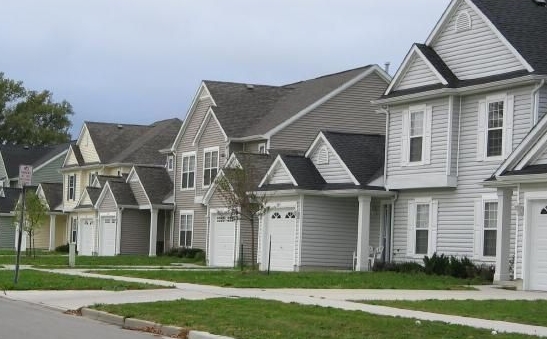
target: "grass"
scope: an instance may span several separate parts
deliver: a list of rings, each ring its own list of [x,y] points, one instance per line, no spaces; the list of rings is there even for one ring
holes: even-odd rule
[[[109,257],[89,256],[76,256],[76,266],[91,267],[102,266],[100,267],[109,266],[168,266],[172,263],[186,263],[203,264],[203,262],[192,259],[165,256],[155,257],[151,257],[143,255],[121,255]],[[35,258],[21,254],[21,264],[26,265],[43,266],[52,267],[56,266],[63,267],[68,267],[68,255],[39,255]],[[5,255],[0,257],[0,264],[15,264],[16,260],[15,255]]]
[[[21,270],[19,274],[19,279],[18,284],[14,285],[14,271],[10,270],[2,270],[0,273],[0,289],[3,290],[111,290],[115,291],[128,290],[156,289],[165,287],[148,284],[118,281],[108,279],[92,278],[50,273],[31,270]]]
[[[229,270],[217,271],[183,271],[161,270],[147,271],[114,270],[110,271],[93,272],[102,274],[164,280],[168,281],[241,288],[299,288],[348,289],[410,289],[433,290],[462,289],[471,289],[468,281],[445,276],[431,276],[423,274],[411,274],[388,272],[305,272],[293,273],[277,272],[267,275],[263,272]]]
[[[541,300],[530,301],[522,300],[511,301],[503,300],[486,300],[482,301],[468,300],[427,300],[423,301],[366,301],[366,303],[371,304],[407,309],[462,316],[519,323],[540,326],[547,326],[547,300]]]
[[[308,306],[270,301],[245,298],[241,299],[212,299],[197,301],[180,300],[176,301],[118,305],[96,305],[95,308],[127,317],[134,317],[160,323],[179,326],[192,330],[200,330],[241,339],[256,339],[260,338],[279,339],[305,339],[309,338],[326,339],[375,338],[373,339],[444,338],[459,339],[491,337],[490,331],[435,322],[422,321],[418,326],[413,319],[396,318],[373,315],[358,311],[350,311],[314,306]],[[499,334],[495,337],[501,339],[514,338],[533,338],[525,335],[507,334]]]

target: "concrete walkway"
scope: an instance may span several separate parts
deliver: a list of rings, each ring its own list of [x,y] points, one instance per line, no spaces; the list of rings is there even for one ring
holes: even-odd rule
[[[350,300],[418,300],[435,299],[448,300],[452,299],[465,300],[469,299],[478,300],[496,299],[507,300],[547,300],[547,293],[503,290],[492,286],[480,286],[477,291],[427,291],[405,290],[356,290],[312,289],[263,289],[229,288],[181,283],[174,283],[165,281],[127,277],[120,277],[86,273],[81,270],[69,269],[60,270],[40,269],[44,271],[88,277],[105,278],[126,281],[146,283],[175,288],[155,290],[136,290],[116,292],[110,291],[6,291],[5,297],[49,306],[61,309],[73,309],[98,303],[111,304],[133,303],[184,299],[191,300],[200,300],[210,298],[224,298],[228,297],[255,298],[289,303],[293,302],[305,305],[314,305],[349,310],[356,310],[378,315],[409,318],[442,322],[504,332],[508,332],[542,336],[547,336],[547,327],[534,326],[512,323],[408,310],[358,303]]]

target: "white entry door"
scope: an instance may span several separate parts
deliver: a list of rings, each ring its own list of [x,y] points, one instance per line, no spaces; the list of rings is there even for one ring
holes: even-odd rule
[[[94,234],[94,224],[93,219],[80,219],[80,228],[78,233],[80,236],[80,247],[78,248],[78,252],[80,255],[89,256],[93,254]]]
[[[102,216],[100,225],[99,234],[99,255],[104,256],[114,256],[116,247],[116,216]]]
[[[234,267],[235,261],[236,239],[236,221],[232,217],[220,214],[211,214],[211,242],[210,253],[211,251],[210,262],[211,266],[226,267]]]
[[[530,210],[531,218],[531,222],[529,234],[529,243],[528,273],[528,289],[533,290],[540,290],[547,291],[547,200],[537,200],[532,203]]]
[[[275,209],[268,214],[267,227],[267,236],[264,250],[269,252],[269,263],[271,271],[294,271],[295,257],[295,245],[296,217],[293,209]],[[265,268],[267,269],[268,262],[266,262]],[[271,249],[269,250],[270,244],[271,242]],[[268,255],[266,255],[266,259],[268,259]]]

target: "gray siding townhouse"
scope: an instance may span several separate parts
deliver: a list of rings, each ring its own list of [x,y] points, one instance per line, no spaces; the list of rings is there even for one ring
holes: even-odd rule
[[[412,47],[382,98],[376,101],[387,113],[386,159],[385,184],[388,189],[398,191],[394,205],[392,256],[395,261],[416,260],[435,252],[471,258],[476,261],[496,265],[495,281],[523,279],[525,289],[547,290],[547,236],[544,219],[545,183],[530,185],[526,184],[531,176],[537,179],[538,164],[542,164],[542,151],[529,151],[539,147],[537,140],[544,138],[544,117],[547,112],[546,61],[547,10],[540,0],[453,0],[425,42]]]
[[[209,216],[204,198],[211,188],[217,174],[233,152],[266,153],[289,149],[305,151],[320,129],[329,128],[350,132],[385,133],[385,116],[377,114],[370,101],[379,97],[384,91],[391,77],[376,65],[364,67],[282,86],[272,86],[212,81],[203,81],[199,88],[173,146],[163,152],[175,159],[173,163],[174,173],[175,230],[173,246],[200,248],[207,251],[213,243],[220,241],[211,235],[223,233],[214,231],[217,216]],[[227,241],[236,244],[236,234],[240,234],[235,221],[231,221],[229,234],[234,234]],[[206,253],[209,264],[225,260],[221,258],[211,258],[209,251]],[[224,218],[218,217],[219,222]]]
[[[383,135],[355,134],[326,131],[321,131],[304,155],[278,155],[259,185],[259,190],[267,196],[268,211],[261,216],[258,243],[258,260],[261,270],[296,271],[311,269],[353,269],[363,271],[371,269],[373,259],[388,260],[386,256],[390,251],[391,209],[392,199],[395,194],[384,189],[383,172],[385,140]]]
[[[0,187],[0,249],[9,249],[11,250],[15,248],[15,231],[16,229],[14,221],[15,214],[14,211],[22,190],[18,188]]]
[[[116,217],[126,207],[126,201],[118,201],[108,208],[116,208],[113,215],[102,215],[98,207],[99,197],[109,185],[118,187],[119,181],[124,185],[133,166],[150,166],[159,168],[164,171],[169,170],[168,159],[158,151],[171,145],[180,128],[182,121],[176,118],[156,122],[150,125],[141,125],[89,122],[84,123],[76,143],[71,146],[64,160],[61,172],[63,176],[63,212],[68,215],[69,241],[76,243],[79,253],[83,255],[101,254],[106,255],[120,254],[122,249],[121,242],[121,219]],[[146,249],[141,251],[155,256],[156,251],[147,243]],[[155,224],[148,216],[147,228],[152,232]],[[151,204],[146,206],[152,215],[157,216],[155,207]],[[164,176],[162,179],[172,188],[169,176]],[[109,247],[102,249],[101,244]],[[153,247],[157,246],[154,240]]]

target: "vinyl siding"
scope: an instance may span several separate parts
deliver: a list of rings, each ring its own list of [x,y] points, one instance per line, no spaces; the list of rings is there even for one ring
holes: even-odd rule
[[[56,227],[55,240],[55,246],[65,245],[68,241],[67,236],[67,216],[65,215],[57,215],[56,218],[55,223]]]
[[[321,175],[327,183],[351,183],[353,182],[347,170],[343,166],[342,161],[334,153],[330,147],[328,148],[329,156],[329,160],[328,164],[319,164],[318,158],[321,148],[326,144],[321,140],[316,146],[313,152],[310,157],[315,166]]]
[[[305,196],[303,204],[302,236],[301,253],[301,265],[303,268],[310,267],[352,268],[352,263],[353,253],[356,249],[357,244],[358,218],[358,208],[359,204],[357,198],[340,199],[321,197]]]
[[[73,149],[69,149],[68,154],[67,152],[66,164],[67,166],[74,165],[78,165],[78,162],[72,150]]]
[[[290,175],[287,171],[282,165],[278,164],[274,170],[271,176],[268,181],[269,184],[292,184],[292,181]]]
[[[14,249],[15,243],[15,228],[14,224],[13,217],[9,216],[0,216],[0,249]]]
[[[400,175],[406,176],[411,175],[436,174],[446,174],[446,168],[447,138],[449,125],[448,120],[449,103],[448,98],[444,98],[426,102],[414,103],[412,105],[426,104],[432,106],[431,145],[430,164],[413,166],[402,166],[401,153],[403,110],[408,110],[409,105],[393,107],[390,113],[389,135],[388,148],[388,178]]]
[[[373,73],[294,122],[270,138],[270,149],[290,149],[306,151],[320,130],[332,130],[346,132],[381,134],[385,134],[385,115],[376,113],[377,107],[372,105],[370,101],[379,98],[387,87],[387,83],[375,73]]]
[[[459,129],[460,117],[460,98],[455,96],[454,101],[452,121],[451,149],[450,170],[449,175],[453,176],[457,176],[458,158]]]
[[[86,191],[81,201],[80,205],[92,205],[92,202],[89,196]]]
[[[149,254],[150,211],[126,209],[123,212],[121,227],[121,240],[120,247],[121,254]]]
[[[250,153],[259,153],[259,148],[258,148],[260,144],[266,144],[266,140],[260,140],[262,141],[258,141],[248,142],[244,144],[243,145],[243,151]]]
[[[546,150],[532,163],[535,164],[547,164],[547,150]]]
[[[37,185],[40,183],[63,183],[63,176],[59,171],[63,164],[64,159],[65,158],[61,156],[40,169],[33,171],[32,180],[32,185]]]
[[[85,126],[82,136],[78,141],[78,145],[83,158],[86,163],[90,163],[101,162],[95,148],[92,140],[89,135],[87,128]]]
[[[0,178],[8,178],[8,175],[5,166],[3,158],[1,151],[0,152]],[[9,187],[9,180],[7,179],[3,179],[3,186],[8,187]]]
[[[410,61],[408,69],[394,90],[401,90],[436,84],[441,83],[437,77],[431,70],[424,60],[420,56],[414,55]]]
[[[143,188],[137,176],[135,174],[134,180],[136,181],[130,181],[129,184],[137,202],[140,205],[148,205],[150,204],[147,197],[146,193]]]
[[[454,190],[425,190],[401,191],[395,206],[394,228],[393,241],[394,260],[409,260],[406,256],[407,232],[408,201],[420,197],[430,197],[438,202],[438,232],[437,251],[450,255],[473,257],[474,243],[474,201],[481,198],[483,194],[496,193],[495,189],[484,188],[481,183],[490,176],[499,166],[501,161],[477,161],[477,134],[478,102],[494,92],[481,95],[475,95],[462,98],[461,128],[460,141],[458,187]],[[508,94],[515,96],[513,148],[515,148],[526,133],[531,120],[530,107],[530,88],[518,88],[520,89],[508,90]],[[511,243],[512,252],[514,248],[514,226]],[[513,196],[513,203],[516,203],[516,192]],[[515,225],[515,214],[512,218],[512,224]]]
[[[540,91],[539,94],[539,104],[538,117],[538,121],[542,118],[547,114],[547,86],[543,86]]]
[[[48,249],[49,247],[49,239],[50,225],[50,221],[48,217],[45,222],[40,225],[35,231],[34,238],[34,247],[38,249]]]
[[[431,45],[432,47],[459,79],[464,80],[478,78],[525,69],[520,62],[501,41],[482,19],[465,2],[461,1],[451,17],[444,26],[435,40]],[[455,27],[456,17],[465,10],[471,15],[472,25],[472,29],[460,32],[456,32]]]
[[[98,207],[98,211],[99,213],[108,212],[114,212],[117,210],[116,203],[112,194],[109,190],[101,203]]]

